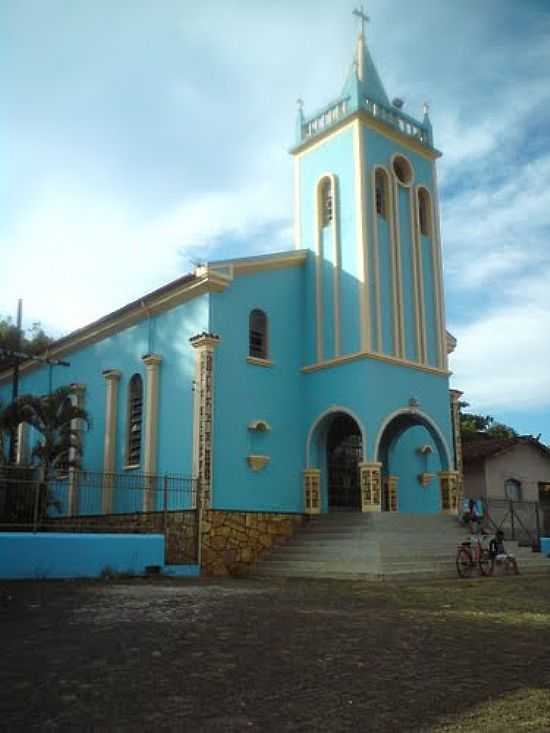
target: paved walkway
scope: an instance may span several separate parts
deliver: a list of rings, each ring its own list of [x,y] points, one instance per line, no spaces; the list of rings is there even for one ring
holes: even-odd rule
[[[548,652],[550,645],[550,578],[516,578],[438,581],[410,584],[247,580],[209,581],[135,581],[107,583],[0,583],[0,641],[2,652],[0,672],[0,729],[8,731],[50,730],[307,731],[388,731],[437,730],[447,716],[450,722],[506,696],[550,687]],[[546,727],[522,726],[523,731],[550,730],[550,708]]]

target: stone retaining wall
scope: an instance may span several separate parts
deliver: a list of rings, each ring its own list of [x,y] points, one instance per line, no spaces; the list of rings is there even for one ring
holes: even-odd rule
[[[203,514],[201,529],[202,554],[201,558],[202,572],[206,575],[238,575],[248,573],[263,551],[275,544],[284,544],[294,533],[297,527],[301,526],[305,518],[301,515],[272,513],[205,510]]]

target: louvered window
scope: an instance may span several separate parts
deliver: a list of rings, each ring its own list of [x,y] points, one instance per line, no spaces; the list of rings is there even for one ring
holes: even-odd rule
[[[128,403],[128,429],[127,452],[127,465],[132,466],[140,465],[141,461],[142,433],[143,393],[142,377],[138,374],[134,374],[131,379],[129,384]]]
[[[375,177],[376,214],[384,218],[386,217],[386,200],[387,196],[386,175],[382,170],[377,170]]]
[[[323,183],[321,192],[322,202],[321,201],[322,208],[322,226],[324,227],[329,225],[333,219],[333,196],[331,182],[328,178]]]
[[[249,355],[254,358],[267,359],[268,355],[267,336],[267,315],[261,310],[255,309],[251,311],[249,321]]]
[[[429,195],[424,189],[420,189],[418,193],[418,204],[419,226],[421,234],[428,237],[431,237],[431,226],[430,203]]]

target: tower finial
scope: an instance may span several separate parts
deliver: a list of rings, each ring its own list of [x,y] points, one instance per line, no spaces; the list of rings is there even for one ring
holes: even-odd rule
[[[426,100],[423,104],[423,111],[424,115],[428,115],[429,114],[430,106],[428,102]]]
[[[352,14],[359,18],[361,21],[361,35],[365,36],[365,29],[366,25],[370,20],[369,16],[365,14],[363,5],[361,5],[360,8],[357,8],[352,11]]]

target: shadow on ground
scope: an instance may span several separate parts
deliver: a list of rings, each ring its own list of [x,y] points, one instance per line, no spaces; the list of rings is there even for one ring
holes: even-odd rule
[[[0,640],[2,651],[0,702],[4,730],[139,730],[234,731],[247,730],[300,731],[322,730],[425,731],[550,731],[550,665],[550,576],[454,581],[407,583],[326,582],[233,580],[227,581],[141,581],[90,583],[45,582],[0,584]]]

